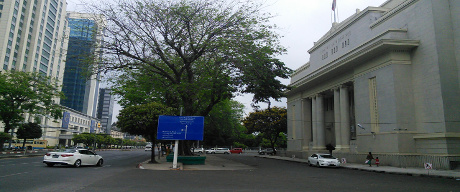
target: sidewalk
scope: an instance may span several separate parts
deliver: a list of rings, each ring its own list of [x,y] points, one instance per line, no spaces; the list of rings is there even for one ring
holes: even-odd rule
[[[366,164],[360,164],[346,163],[341,165],[341,167],[349,169],[368,171],[375,172],[383,173],[396,174],[416,176],[437,177],[455,179],[460,180],[460,171],[456,170],[429,170],[422,168],[404,168],[385,166],[381,166],[377,167],[375,165],[371,167]],[[288,157],[272,156],[257,156],[262,158],[275,159],[303,163],[307,164],[307,159],[292,158]]]
[[[456,170],[427,170],[423,168],[402,168],[386,166],[374,166],[370,167],[366,164],[359,164],[348,163],[344,164],[341,164],[341,167],[348,169],[360,170],[365,171],[384,173],[406,175],[416,176],[435,177],[454,179],[460,180],[460,171]],[[183,165],[179,162],[177,170],[232,170],[253,169],[252,167],[239,163],[224,159],[214,155],[207,155],[206,164],[204,165]],[[159,162],[156,164],[150,164],[146,161],[138,165],[138,168],[142,169],[157,170],[176,170],[172,168],[172,162],[166,162],[166,158],[162,157],[160,160],[156,159]],[[303,159],[286,157],[263,155],[254,155],[255,157],[288,161],[303,163],[307,164],[307,159]]]
[[[228,160],[218,157],[215,155],[206,155],[206,163],[203,165],[184,165],[178,162],[177,165],[177,169],[172,169],[173,163],[166,161],[166,156],[159,159],[157,158],[155,159],[158,163],[153,164],[148,162],[149,160],[139,164],[137,167],[141,169],[158,170],[183,170],[187,171],[198,170],[234,170],[255,169],[247,165]]]

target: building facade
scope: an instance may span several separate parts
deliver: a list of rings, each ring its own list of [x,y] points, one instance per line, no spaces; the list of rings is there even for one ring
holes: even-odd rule
[[[90,70],[89,64],[96,61],[100,58],[99,52],[96,48],[103,36],[103,31],[105,24],[104,20],[98,15],[73,12],[69,12],[67,13],[70,31],[69,40],[69,45],[67,50],[66,67],[64,74],[63,91],[66,97],[61,103],[64,106],[68,107],[86,114],[95,117],[100,78],[99,74],[88,75]]]
[[[380,159],[381,164],[386,165],[406,167],[421,167],[425,163],[432,163],[435,169],[454,169],[459,165],[460,159],[460,28],[460,1],[452,0],[441,1],[427,0],[389,0],[379,7],[369,7],[356,13],[340,23],[334,23],[332,27],[309,51],[310,61],[295,71],[291,78],[291,84],[294,88],[288,92],[288,146],[287,153],[305,158],[315,152],[327,152],[326,146],[333,146],[335,155],[350,162],[363,163],[367,153],[371,152]]]
[[[73,146],[76,144],[72,140],[74,134],[87,133],[103,133],[101,129],[97,126],[100,124],[100,120],[96,118],[80,112],[70,108],[64,107],[63,118],[55,122],[50,121],[44,124],[49,125],[43,127],[43,135],[41,139],[48,140],[48,146],[59,146],[63,147],[68,146]]]
[[[98,105],[97,116],[101,121],[101,126],[104,131],[103,132],[107,134],[111,134],[112,120],[113,115],[114,99],[112,95],[112,91],[111,89],[101,88],[100,91],[99,100]]]
[[[65,66],[65,62],[69,31],[67,26],[66,13],[66,0],[51,0],[47,1],[29,0],[0,0],[0,60],[1,66],[0,71],[12,71],[35,72],[54,78],[58,80],[58,86],[62,86]],[[48,118],[42,117],[41,124],[42,127],[54,127],[59,126]],[[28,121],[32,120],[29,114],[24,114],[24,118]],[[0,121],[0,131],[3,131],[3,125]],[[59,97],[54,100],[59,103]]]
[[[12,70],[28,72],[38,72],[42,74],[56,78],[62,83],[65,66],[66,50],[68,42],[67,38],[69,31],[67,27],[66,12],[66,4],[65,0],[51,0],[47,1],[27,0],[10,0],[6,1],[0,1],[0,56],[1,70]]]
[[[11,70],[29,72],[37,72],[55,78],[60,82],[59,87],[64,81],[64,73],[66,66],[67,53],[70,31],[66,13],[66,0],[0,0],[0,71]],[[95,114],[95,104],[97,100],[97,92],[93,92],[94,96],[87,102],[91,109],[78,111],[70,108],[64,108],[64,118],[56,120],[44,117],[40,120],[43,133],[41,139],[47,139],[49,146],[65,145],[69,146],[73,144],[71,140],[74,134],[85,132],[101,133],[97,126],[101,121],[92,116]],[[28,114],[24,114],[25,121],[33,121],[34,118]],[[98,89],[93,80],[90,84],[84,86],[92,86]],[[0,121],[0,131],[3,131],[3,125]],[[62,104],[57,98],[55,101]]]

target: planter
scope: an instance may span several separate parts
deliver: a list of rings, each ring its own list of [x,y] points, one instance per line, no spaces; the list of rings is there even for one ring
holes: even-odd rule
[[[177,161],[178,162],[182,163],[184,165],[204,165],[206,157],[204,156],[178,156]],[[166,158],[167,162],[173,162],[174,155],[168,155]]]

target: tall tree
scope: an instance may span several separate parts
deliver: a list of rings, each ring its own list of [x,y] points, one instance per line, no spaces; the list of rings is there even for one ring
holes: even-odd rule
[[[204,140],[203,143],[206,146],[229,146],[240,139],[239,137],[241,132],[245,132],[245,128],[241,125],[241,121],[243,117],[244,111],[244,105],[236,101],[226,100],[216,105],[212,110],[205,118]]]
[[[270,15],[262,12],[263,4],[258,4],[253,1],[209,0],[135,0],[131,1],[121,1],[116,5],[109,4],[97,10],[108,20],[106,32],[107,37],[102,47],[107,60],[94,68],[105,70],[121,70],[128,75],[126,79],[136,81],[144,77],[150,86],[138,85],[146,89],[141,91],[151,93],[150,97],[159,100],[172,107],[182,106],[184,110],[183,115],[195,115],[206,116],[218,102],[232,97],[233,92],[254,93],[253,103],[266,102],[271,98],[278,100],[283,97],[283,93],[288,87],[282,84],[277,78],[287,78],[291,71],[280,61],[274,57],[286,52],[278,43],[279,35],[274,32],[276,27],[269,23]]]
[[[287,133],[287,112],[286,108],[280,107],[272,107],[274,108],[269,108],[261,111],[251,112],[243,121],[244,126],[247,128],[249,133],[261,133],[262,137],[268,140],[272,149],[276,154],[275,145],[280,138],[280,133]]]
[[[27,139],[33,139],[40,138],[42,135],[42,131],[41,127],[38,123],[34,123],[30,122],[29,123],[23,124],[20,126],[16,133],[17,134],[17,138],[22,139],[23,139],[23,144],[22,149],[25,149],[25,144]]]
[[[10,134],[2,132],[0,132],[0,151],[4,150],[3,149],[3,145],[5,142],[6,141],[10,140],[12,137]]]
[[[24,121],[24,114],[27,113],[31,115],[40,116],[57,119],[62,117],[63,112],[60,106],[54,101],[58,98],[64,98],[63,94],[58,86],[57,80],[37,73],[32,73],[12,71],[4,71],[0,73],[0,120],[5,124],[4,132],[8,132],[18,126],[22,122]]]
[[[142,135],[154,144],[155,144],[157,132],[158,124],[158,120],[160,115],[175,115],[175,111],[171,108],[159,103],[150,103],[147,104],[132,106],[122,109],[117,117],[118,119],[117,125],[121,130],[122,132],[126,132],[132,135]],[[151,163],[156,163],[154,154],[154,150],[152,150],[151,157]]]

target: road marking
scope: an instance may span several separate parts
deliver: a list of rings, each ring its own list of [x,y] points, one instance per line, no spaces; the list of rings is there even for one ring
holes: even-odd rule
[[[23,172],[21,173],[17,173],[3,176],[0,176],[0,178],[3,178],[17,175],[26,174],[30,172]]]

